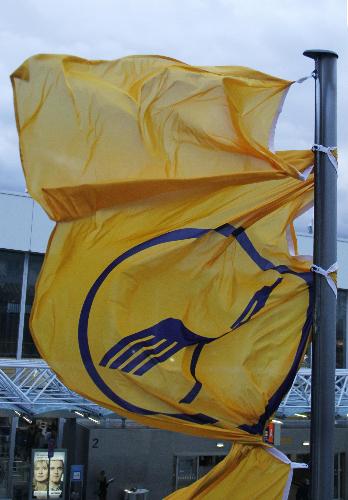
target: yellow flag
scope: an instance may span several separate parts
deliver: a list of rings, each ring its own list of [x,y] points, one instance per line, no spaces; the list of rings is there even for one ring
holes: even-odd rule
[[[173,494],[173,498],[211,498],[218,499],[283,498],[291,466],[266,450],[262,440],[263,429],[291,386],[307,343],[312,321],[310,264],[297,255],[292,220],[312,201],[313,177],[306,174],[313,160],[311,151],[272,152],[271,143],[277,115],[291,83],[244,67],[193,67],[172,59],[156,56],[136,56],[113,61],[89,61],[70,56],[38,55],[26,61],[12,76],[22,161],[29,191],[56,222],[38,283],[31,321],[32,333],[41,354],[67,386],[103,406],[153,427],[236,441],[228,458],[197,484]]]

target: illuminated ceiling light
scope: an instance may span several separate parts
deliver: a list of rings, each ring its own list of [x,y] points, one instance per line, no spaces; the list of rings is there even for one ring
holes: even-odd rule
[[[219,448],[223,448],[224,447],[224,443],[220,442],[219,442],[215,445]]]
[[[21,416],[21,413],[16,410],[14,410],[14,412],[17,416]]]
[[[301,444],[303,444],[303,446],[310,446],[310,442],[309,441],[305,441]]]
[[[275,419],[272,419],[271,422],[273,423],[277,423],[282,425],[285,423],[283,421]]]
[[[84,417],[84,414],[76,410],[74,410],[74,413],[80,416],[80,417]]]
[[[100,424],[100,421],[90,416],[87,417],[87,418],[94,423],[99,424]]]
[[[24,415],[21,417],[27,422],[30,424],[32,424],[32,420],[26,416]]]
[[[308,418],[307,415],[296,413],[293,415],[301,418]]]

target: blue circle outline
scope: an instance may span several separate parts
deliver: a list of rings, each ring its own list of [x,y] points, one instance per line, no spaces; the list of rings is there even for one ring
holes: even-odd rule
[[[218,420],[206,415],[200,414],[191,415],[185,414],[174,414],[154,411],[145,409],[128,402],[115,393],[105,382],[99,374],[93,362],[89,347],[88,338],[88,325],[90,312],[95,298],[101,286],[112,271],[121,263],[128,258],[142,251],[157,245],[164,243],[198,238],[212,230],[210,229],[204,229],[187,228],[172,231],[153,238],[135,246],[123,253],[108,265],[95,281],[87,294],[81,310],[78,328],[78,339],[81,357],[85,367],[94,384],[113,402],[122,408],[130,412],[142,415],[165,415],[190,421],[201,424],[214,423]]]
[[[270,399],[263,414],[259,417],[259,421],[253,425],[240,425],[239,428],[251,434],[262,434],[267,417],[276,411],[282,399],[289,390],[296,375],[297,369],[311,329],[313,312],[313,298],[312,287],[313,277],[311,272],[296,272],[284,265],[275,265],[260,255],[247,236],[242,227],[235,227],[229,224],[225,224],[215,229],[199,229],[191,228],[175,230],[153,238],[135,246],[122,254],[109,264],[99,276],[88,292],[82,307],[78,327],[78,338],[81,357],[88,374],[102,393],[119,406],[130,412],[142,415],[164,415],[200,424],[212,424],[218,421],[208,415],[200,414],[173,414],[144,409],[130,403],[119,396],[108,386],[100,376],[94,365],[88,345],[88,324],[89,316],[94,299],[100,287],[111,272],[122,262],[133,255],[153,246],[169,242],[198,238],[211,231],[219,233],[225,237],[234,236],[240,245],[262,271],[275,270],[282,274],[293,274],[304,280],[309,288],[309,304],[299,345],[289,372],[275,393]]]

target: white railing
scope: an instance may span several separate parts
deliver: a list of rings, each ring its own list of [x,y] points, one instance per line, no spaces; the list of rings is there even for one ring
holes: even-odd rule
[[[33,415],[50,411],[76,411],[87,412],[102,416],[112,416],[111,412],[83,398],[66,387],[49,368],[43,360],[30,360],[0,359],[0,409],[15,410]],[[311,369],[302,368],[298,373],[291,389],[282,402],[277,413],[286,416],[290,416],[296,413],[310,413],[311,387]],[[348,369],[336,369],[335,385],[336,415],[346,416],[348,412]]]

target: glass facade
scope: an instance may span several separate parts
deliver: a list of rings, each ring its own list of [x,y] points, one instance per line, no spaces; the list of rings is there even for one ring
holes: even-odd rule
[[[334,500],[343,500],[347,498],[346,494],[345,479],[345,469],[346,453],[339,453],[335,454],[334,461]]]
[[[197,480],[201,478],[226,457],[226,454],[222,454],[216,455],[202,455],[180,456],[175,456],[175,473],[174,490],[188,486]]]
[[[348,290],[339,289],[337,297],[336,326],[336,368],[340,369],[344,369],[348,367],[347,364],[347,310]],[[301,364],[301,368],[311,368],[311,357],[312,353],[311,349],[311,344],[309,344]]]
[[[16,427],[13,472],[12,476],[14,495],[18,500],[26,500],[28,497],[28,484],[30,479],[31,463],[31,457],[32,449],[48,449],[48,439],[53,437],[56,438],[57,431],[58,419],[46,418],[40,418],[34,419],[30,422],[20,418]]]
[[[6,496],[8,488],[9,466],[10,437],[11,435],[11,419],[8,417],[0,417],[0,498]]]
[[[347,357],[346,353],[347,345],[346,339],[347,319],[347,290],[340,290],[338,291],[337,304],[336,334],[336,368],[347,368]]]
[[[19,252],[5,251],[3,249],[0,253],[0,356],[5,357],[16,357],[20,316],[20,307],[22,291],[24,254]]]
[[[294,474],[290,492],[289,499],[309,499],[309,493],[310,469],[294,469]],[[346,490],[345,485],[345,453],[336,453],[334,457],[334,495],[333,500],[345,500],[347,497],[345,493]],[[310,463],[310,454],[295,454],[288,456],[292,461],[302,463]]]
[[[32,339],[29,327],[29,321],[31,310],[33,304],[35,291],[35,285],[43,262],[44,256],[40,254],[30,254],[29,256],[27,280],[26,299],[25,313],[24,326],[23,338],[22,355],[23,358],[39,358],[40,356]]]
[[[44,256],[40,254],[26,254],[22,252],[16,252],[5,250],[0,250],[0,357],[36,358],[40,357],[31,336],[29,328],[29,319],[34,297],[36,281],[41,268]]]

